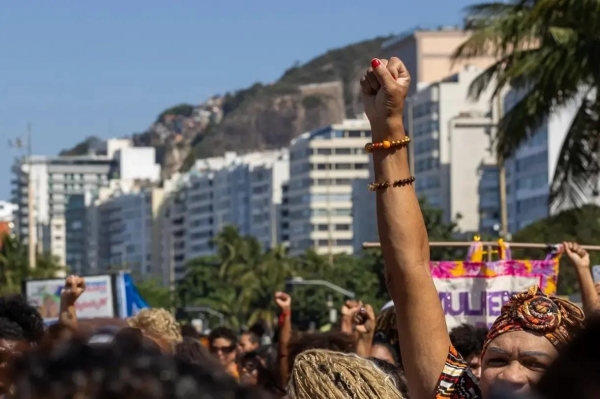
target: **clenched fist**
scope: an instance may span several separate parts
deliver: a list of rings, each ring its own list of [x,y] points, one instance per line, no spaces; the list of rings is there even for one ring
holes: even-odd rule
[[[64,286],[61,291],[61,300],[70,305],[74,304],[78,298],[82,295],[85,290],[85,282],[83,278],[79,276],[75,275],[71,275],[66,278]]]
[[[373,59],[367,72],[361,80],[362,96],[366,114],[371,124],[373,133],[373,141],[388,140],[390,131],[402,131],[403,123],[402,118],[405,101],[411,81],[410,74],[401,60],[393,56],[389,61],[384,59]],[[384,135],[379,138],[375,135]]]

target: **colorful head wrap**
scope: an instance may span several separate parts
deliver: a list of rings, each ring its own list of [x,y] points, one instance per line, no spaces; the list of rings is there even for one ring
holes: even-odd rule
[[[503,305],[500,315],[489,330],[483,349],[484,354],[489,343],[498,336],[505,333],[515,331],[531,331],[540,333],[545,337],[555,346],[560,346],[568,343],[583,326],[584,315],[581,309],[569,301],[559,298],[546,296],[536,284],[524,292],[513,295],[509,301]]]

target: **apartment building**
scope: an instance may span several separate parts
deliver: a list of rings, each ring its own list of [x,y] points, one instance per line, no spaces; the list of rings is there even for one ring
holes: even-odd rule
[[[90,154],[81,156],[39,156],[25,157],[16,161],[13,166],[13,200],[19,207],[15,220],[17,232],[27,245],[28,241],[28,203],[30,185],[33,191],[32,199],[34,208],[36,247],[41,252],[50,252],[63,264],[74,263],[75,270],[86,267],[87,254],[81,252],[86,246],[85,242],[87,217],[85,213],[86,201],[86,193],[97,194],[102,187],[108,187],[110,179],[118,179],[125,181],[138,179],[156,181],[160,174],[160,166],[155,163],[154,148],[132,148],[130,140],[107,140],[90,148]]]
[[[259,241],[264,249],[273,248],[284,241],[281,216],[285,182],[289,179],[289,154],[285,149],[274,159],[263,160],[249,164],[250,194],[249,208],[250,212],[250,224],[249,233]]]
[[[214,237],[227,225],[235,226],[242,235],[254,235],[266,250],[281,241],[280,216],[280,209],[283,198],[281,184],[286,180],[289,171],[287,150],[276,150],[239,155],[233,152],[227,153],[222,157],[198,160],[190,172],[179,177],[165,203],[163,213],[163,261],[165,270],[173,270],[169,278],[180,280],[185,273],[185,264],[187,260],[199,257],[213,255],[215,250],[213,242]]]
[[[398,57],[403,61],[413,79],[409,91],[409,97],[430,84],[462,71],[467,64],[479,68],[485,68],[494,62],[494,57],[479,57],[471,59],[466,62],[453,62],[452,55],[461,44],[470,37],[470,33],[457,27],[440,27],[439,29],[433,30],[416,29],[393,37],[382,44],[381,53],[382,58]]]
[[[289,246],[291,255],[299,255],[311,248],[322,254],[353,253],[352,181],[356,179],[363,179],[369,176],[369,157],[364,150],[364,144],[371,140],[370,124],[367,119],[344,120],[342,124],[336,124],[305,133],[292,141],[290,148],[290,172],[287,197],[288,198]]]
[[[415,187],[418,195],[426,197],[428,204],[443,209],[445,222],[456,221],[460,230],[464,232],[486,232],[493,233],[494,227],[499,221],[499,194],[496,158],[492,146],[495,125],[499,109],[491,103],[491,92],[484,93],[479,100],[468,99],[468,89],[473,80],[482,71],[472,67],[466,67],[460,72],[434,83],[412,96],[413,110],[411,124],[413,128],[412,141],[409,148],[416,178]]]
[[[0,221],[5,222],[13,222],[16,213],[18,209],[18,205],[5,201],[0,201]]]
[[[17,160],[13,166],[13,194],[14,202],[19,205],[15,221],[18,234],[27,245],[29,238],[28,204],[29,198],[29,179],[32,180],[34,213],[35,223],[34,230],[35,244],[39,251],[48,252],[57,257],[61,264],[66,264],[67,243],[66,238],[66,210],[72,196],[83,195],[87,190],[94,191],[108,184],[110,174],[115,166],[115,161],[107,156],[95,155],[88,156],[51,157],[41,156],[34,156]]]
[[[506,183],[508,218],[508,229],[510,233],[515,233],[532,223],[568,208],[570,204],[564,204],[559,207],[552,207],[550,203],[550,188],[562,146],[568,131],[576,115],[580,102],[573,102],[555,111],[535,133],[519,147],[513,156],[505,161],[506,173]],[[503,110],[508,111],[522,98],[522,93],[513,90],[506,94]],[[593,203],[598,201],[597,195],[594,191],[597,187],[597,182],[591,182],[587,194],[587,202]]]

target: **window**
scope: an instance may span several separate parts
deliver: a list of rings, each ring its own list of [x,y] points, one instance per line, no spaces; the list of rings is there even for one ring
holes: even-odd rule
[[[352,154],[352,149],[348,148],[336,148],[335,150],[335,154],[338,155],[348,155]]]
[[[332,150],[329,148],[318,148],[316,153],[319,155],[330,155],[332,154]]]

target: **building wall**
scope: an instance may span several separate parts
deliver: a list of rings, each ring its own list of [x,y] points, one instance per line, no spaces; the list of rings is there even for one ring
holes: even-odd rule
[[[480,68],[485,68],[494,62],[493,57],[482,57],[474,58],[465,62],[453,62],[451,58],[456,49],[469,37],[469,33],[457,28],[452,27],[436,30],[416,30],[409,33],[402,34],[386,42],[382,47],[381,54],[382,58],[398,57],[403,61],[412,77],[411,86],[409,90],[410,97],[426,85],[440,80],[448,76],[461,71],[467,64]]]
[[[506,160],[507,188],[507,201],[509,225],[509,232],[514,233],[532,223],[569,207],[569,203],[551,211],[549,201],[550,187],[562,145],[578,109],[580,102],[574,102],[555,111],[539,129],[517,149],[514,156]],[[508,112],[522,97],[522,93],[512,91],[507,94],[504,104],[504,110]],[[593,203],[597,200],[590,191],[588,201]]]
[[[457,221],[462,231],[476,231],[489,221],[482,224],[479,213],[480,193],[478,188],[482,177],[492,178],[489,169],[495,165],[494,156],[491,151],[492,129],[497,113],[490,101],[491,95],[489,91],[483,94],[479,100],[469,100],[468,89],[473,80],[481,71],[472,67],[467,67],[461,72],[434,83],[412,96],[413,105],[412,122],[413,130],[411,148],[414,159],[414,173],[417,179],[415,186],[418,195],[426,198],[429,204],[442,209],[445,222]],[[493,183],[485,183],[486,188]],[[463,216],[457,220],[457,215]],[[482,168],[483,164],[489,167]]]
[[[368,165],[369,157],[364,150],[364,144],[370,140],[370,125],[368,120],[347,120],[340,124],[333,125],[304,134],[293,141],[290,147],[290,175],[288,193],[290,255],[298,255],[311,248],[322,254],[353,253],[352,206],[352,181],[358,178],[367,178],[369,174]]]

